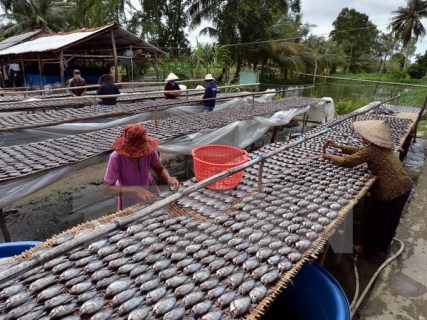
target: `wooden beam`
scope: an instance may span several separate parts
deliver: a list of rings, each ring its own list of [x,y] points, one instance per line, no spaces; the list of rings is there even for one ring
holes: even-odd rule
[[[42,65],[40,55],[38,55],[38,62],[39,74],[40,88],[43,89],[44,89],[43,81],[42,76]]]
[[[64,67],[64,53],[62,49],[60,52],[60,61],[59,59],[60,69],[61,85],[63,87],[65,86],[65,82]]]
[[[25,63],[23,58],[21,54],[22,73],[22,74],[24,82],[24,86],[27,87],[26,76],[25,67]]]
[[[115,45],[114,31],[112,27],[111,30],[111,38],[113,50],[114,68],[115,77],[115,81],[118,82],[118,71],[117,58],[116,43]]]

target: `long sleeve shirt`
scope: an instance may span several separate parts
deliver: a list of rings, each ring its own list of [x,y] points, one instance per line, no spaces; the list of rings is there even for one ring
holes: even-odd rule
[[[204,94],[203,99],[210,99],[212,100],[208,100],[204,101],[204,106],[213,109],[215,106],[215,99],[213,99],[211,98],[216,98],[217,92],[217,87],[215,82],[214,81],[210,81],[207,85],[205,89],[205,93]]]
[[[413,182],[410,177],[406,174],[402,165],[399,159],[391,149],[384,148],[374,145],[366,147],[342,146],[338,147],[349,156],[338,156],[334,155],[331,157],[331,161],[339,166],[348,167],[354,167],[363,163],[367,163],[369,169],[376,177],[376,181],[371,190],[372,197],[381,201],[388,201],[394,199],[409,190],[413,187]]]

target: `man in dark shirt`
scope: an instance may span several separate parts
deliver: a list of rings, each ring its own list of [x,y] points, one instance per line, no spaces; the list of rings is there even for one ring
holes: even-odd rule
[[[73,72],[73,78],[70,79],[68,85],[70,87],[79,87],[87,85],[85,81],[81,76],[80,70],[76,69]],[[80,88],[78,89],[70,89],[69,92],[74,96],[80,96],[85,94],[86,93],[86,89],[84,88]]]
[[[102,76],[98,82],[102,85],[101,86],[97,91],[97,95],[107,95],[120,94],[120,92],[118,88],[114,83],[114,78],[109,75],[105,75],[107,76]],[[101,100],[103,105],[116,105],[116,103],[117,97],[105,98],[100,97]]]
[[[175,81],[179,79],[174,73],[170,73],[166,79],[165,78],[166,83],[165,86],[164,91],[174,91],[172,92],[164,93],[166,99],[174,99],[178,97],[181,93],[179,85]]]
[[[211,74],[209,74],[205,76],[205,82],[207,83],[204,94],[203,99],[208,99],[204,101],[204,111],[206,112],[210,112],[214,110],[216,100],[213,98],[216,98],[217,92],[217,86]]]

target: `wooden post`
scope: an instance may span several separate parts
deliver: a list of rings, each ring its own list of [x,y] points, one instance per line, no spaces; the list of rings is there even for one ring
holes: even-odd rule
[[[38,56],[38,60],[39,74],[40,88],[43,89],[44,89],[43,81],[42,76],[42,65],[41,61],[40,54]]]
[[[4,238],[6,242],[11,242],[11,238],[8,230],[7,227],[4,215],[3,210],[4,209],[0,208],[0,228],[2,231]]]
[[[115,45],[114,31],[112,27],[111,32],[111,38],[113,50],[114,67],[115,73],[115,81],[118,82],[118,67],[117,62],[118,64],[117,58],[116,43]]]
[[[63,87],[65,87],[65,83],[64,68],[64,54],[62,49],[60,52],[60,62],[59,60],[60,68],[61,85]]]
[[[255,106],[255,96],[253,93],[252,98],[252,104],[254,108]]]
[[[270,141],[270,145],[272,143],[274,143],[277,132],[277,128],[279,127],[275,126],[273,128],[272,136]]]
[[[5,77],[5,72],[4,72],[5,70],[4,65],[0,65],[1,69],[0,75],[1,74],[0,78],[2,87],[5,88],[6,88],[5,80],[4,75]]]
[[[266,160],[262,160],[259,165],[258,176],[258,183],[257,190],[259,193],[263,192],[263,182],[262,178],[263,174],[263,169],[265,161]]]
[[[22,72],[23,82],[24,80],[24,85],[27,89],[26,74],[25,69],[25,65],[22,55],[21,55]],[[25,94],[24,95],[25,97]]]
[[[132,77],[131,75],[132,88],[132,92],[134,92],[134,69],[133,58],[133,54],[132,45],[130,46],[131,56],[131,71]]]
[[[154,114],[154,123],[156,129],[158,126],[158,109],[159,108],[155,107]]]

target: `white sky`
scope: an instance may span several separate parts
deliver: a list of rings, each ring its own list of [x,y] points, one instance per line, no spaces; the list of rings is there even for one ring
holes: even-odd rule
[[[332,24],[342,9],[347,8],[353,9],[368,16],[370,21],[377,26],[380,31],[387,32],[387,27],[391,21],[392,14],[391,12],[396,10],[400,7],[406,7],[407,3],[406,0],[319,0],[301,0],[303,23],[317,26],[310,29],[313,35],[328,37],[333,28]],[[427,36],[426,38],[418,40],[416,54],[423,54],[427,49]],[[190,32],[189,39],[193,46],[195,43],[196,35],[202,43],[210,40],[208,38],[198,36],[198,32]],[[427,19],[423,19],[422,22],[427,30]]]

